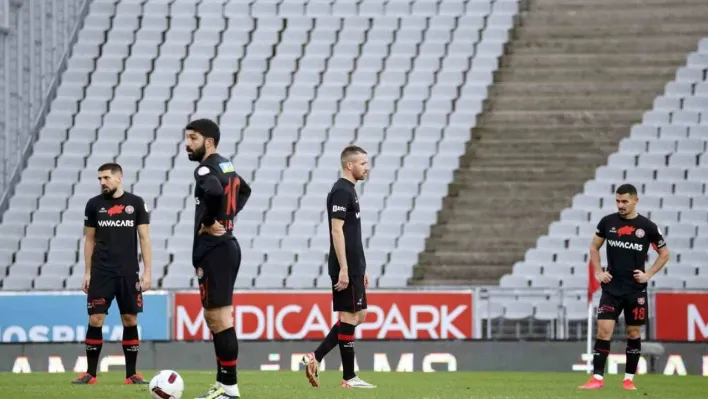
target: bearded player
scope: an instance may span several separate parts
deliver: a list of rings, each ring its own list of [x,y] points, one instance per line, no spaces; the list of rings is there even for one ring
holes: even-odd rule
[[[117,302],[123,326],[122,345],[125,358],[125,384],[148,384],[141,375],[135,372],[139,348],[138,313],[143,312],[143,293],[151,288],[151,245],[149,231],[149,214],[147,205],[141,197],[125,191],[122,185],[122,167],[115,163],[108,163],[98,167],[98,178],[101,188],[101,194],[90,199],[86,204],[84,221],[85,243],[85,274],[82,287],[87,296],[87,307],[89,322],[85,340],[87,371],[73,380],[73,384],[95,384],[97,380],[98,361],[103,344],[103,323],[113,300]],[[139,265],[138,244],[142,252],[144,271],[141,279]]]
[[[616,201],[618,212],[603,217],[599,223],[590,248],[590,256],[596,279],[601,282],[602,292],[597,315],[597,332],[593,356],[593,375],[588,382],[579,388],[584,389],[598,389],[604,387],[604,373],[613,331],[620,314],[624,313],[627,343],[626,348],[626,371],[623,381],[623,388],[629,390],[636,390],[633,380],[641,354],[641,330],[649,315],[647,282],[662,269],[669,259],[669,252],[662,234],[656,224],[635,211],[638,200],[636,188],[629,184],[623,184],[616,189]],[[651,267],[645,271],[647,253],[650,246],[655,248],[659,256]],[[607,243],[607,271],[602,270],[600,258],[600,248]]]
[[[235,282],[241,264],[241,252],[239,244],[233,234],[233,220],[245,205],[251,193],[251,188],[235,171],[231,161],[217,153],[217,148],[220,138],[220,129],[216,123],[207,119],[201,119],[190,122],[185,129],[185,139],[186,151],[190,160],[200,163],[194,173],[196,184],[195,191],[196,209],[192,260],[198,279],[205,320],[212,334],[217,364],[216,384],[206,393],[196,399],[236,399],[240,397],[237,379],[238,342],[234,327],[233,314],[233,294]]]

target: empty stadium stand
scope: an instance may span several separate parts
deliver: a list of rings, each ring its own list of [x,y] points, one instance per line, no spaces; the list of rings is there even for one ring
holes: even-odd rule
[[[483,113],[473,131],[472,137],[444,204],[439,223],[433,229],[416,272],[416,284],[496,284],[544,233],[583,185],[617,148],[619,140],[628,135],[631,125],[639,121],[652,102],[703,36],[708,35],[708,4],[700,0],[660,1],[562,0],[538,0],[529,2],[529,8],[521,13],[518,25],[503,57]],[[544,285],[557,286],[551,281],[543,281]]]
[[[20,94],[31,79],[34,96],[51,86],[47,76],[61,56],[45,47],[36,54],[24,51],[22,34],[36,17],[46,27],[38,33],[59,48],[69,42],[71,21],[81,19],[80,0],[12,1],[16,25],[0,28],[1,44],[13,60],[0,60],[0,125],[5,153],[18,159],[35,120],[41,129],[0,223],[0,281],[3,290],[79,289],[83,275],[82,221],[85,201],[99,192],[95,168],[112,160],[124,165],[126,188],[145,198],[152,209],[153,281],[163,288],[194,288],[191,246],[194,208],[192,174],[196,164],[188,162],[182,143],[184,127],[191,118],[216,118],[224,130],[220,148],[253,187],[253,197],[237,221],[236,233],[245,252],[237,288],[302,288],[330,286],[324,267],[328,246],[324,198],[338,175],[338,153],[350,142],[368,149],[373,164],[370,179],[359,186],[369,269],[376,286],[496,284],[482,290],[479,304],[485,337],[579,337],[584,334],[587,247],[599,217],[614,210],[613,189],[622,182],[632,182],[642,190],[640,210],[664,228],[673,256],[665,274],[651,282],[656,287],[708,287],[708,265],[704,248],[708,235],[707,168],[704,161],[708,131],[708,4],[703,1],[613,0],[413,0],[248,0],[92,0],[46,116]],[[27,63],[46,62],[39,82],[32,71],[12,80]]]
[[[486,0],[321,2],[309,1],[194,2],[181,0],[136,2],[94,0],[47,118],[0,227],[0,258],[10,267],[3,279],[3,289],[36,289],[79,288],[83,273],[82,216],[86,199],[97,193],[96,167],[113,159],[124,166],[126,185],[152,205],[154,280],[167,288],[191,287],[194,272],[189,260],[194,204],[191,194],[193,163],[188,162],[181,143],[184,125],[194,117],[218,118],[224,130],[219,152],[232,157],[238,171],[251,182],[255,194],[237,221],[237,235],[245,251],[238,284],[242,287],[311,287],[330,280],[321,273],[328,247],[327,222],[323,219],[325,195],[338,175],[338,153],[351,141],[369,150],[373,166],[371,178],[361,187],[369,270],[380,288],[406,285],[469,137],[518,8],[516,1]]]
[[[705,191],[708,174],[705,158],[708,135],[708,38],[695,38],[699,33],[706,35],[708,28],[701,22],[708,14],[707,5],[688,2],[684,5],[646,7],[646,11],[631,12],[636,24],[620,23],[620,12],[588,11],[592,15],[602,14],[615,38],[604,56],[584,57],[588,62],[594,59],[612,67],[600,67],[594,64],[574,69],[577,76],[597,76],[598,82],[617,76],[609,83],[581,84],[567,88],[581,91],[586,99],[570,94],[546,101],[560,107],[591,110],[583,114],[568,114],[569,120],[558,134],[575,134],[575,138],[583,137],[575,154],[582,154],[582,145],[596,154],[600,152],[593,137],[623,137],[603,164],[575,195],[550,186],[539,186],[537,198],[546,193],[548,206],[565,203],[565,196],[573,201],[549,225],[546,234],[541,234],[519,262],[500,279],[500,288],[483,306],[490,322],[490,331],[502,331],[504,323],[511,324],[518,330],[511,330],[511,335],[537,334],[543,336],[546,331],[541,326],[557,322],[547,313],[564,314],[565,321],[584,321],[572,330],[565,324],[566,334],[581,335],[587,314],[586,293],[589,244],[601,216],[617,211],[613,191],[622,183],[633,183],[640,191],[639,212],[655,221],[665,233],[672,256],[662,275],[655,276],[650,282],[652,288],[677,289],[705,289],[708,285],[708,265],[706,249],[708,226],[708,202]],[[584,31],[583,16],[576,14],[565,19],[573,24],[572,34],[587,37],[600,30],[596,24]],[[565,181],[572,177],[582,184],[581,173],[573,173],[576,163],[557,168],[549,181]],[[626,120],[610,118],[618,112],[591,111],[597,109],[641,108],[648,102],[647,111],[629,111]],[[639,112],[637,123],[624,129],[622,124],[632,120],[631,112]],[[638,37],[633,51],[629,37],[644,29],[644,33]],[[661,23],[651,24],[663,8],[665,12]],[[553,61],[560,64],[564,57],[556,54]],[[656,259],[656,252],[650,251],[649,263]],[[560,298],[552,289],[564,289]],[[571,70],[562,69],[557,72],[566,76]],[[579,43],[565,49],[582,49]],[[660,85],[658,96],[650,95]],[[531,24],[521,30],[534,30]],[[535,17],[547,22],[551,18]],[[555,127],[544,134],[553,134]],[[555,200],[559,190],[564,193]],[[527,210],[531,218],[535,211]]]

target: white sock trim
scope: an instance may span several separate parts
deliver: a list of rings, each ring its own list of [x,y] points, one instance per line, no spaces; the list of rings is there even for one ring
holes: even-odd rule
[[[624,380],[633,380],[634,376],[634,374],[630,374],[626,373],[625,374]]]
[[[605,378],[602,375],[596,374],[593,376],[595,379],[602,380]]]
[[[222,384],[221,385],[227,395],[232,396],[240,396],[240,394],[239,389],[237,384],[229,386]]]

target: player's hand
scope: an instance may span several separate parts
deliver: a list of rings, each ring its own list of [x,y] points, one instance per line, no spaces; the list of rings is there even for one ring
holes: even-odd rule
[[[368,274],[365,274],[364,277],[364,285],[365,289],[368,289],[369,285],[369,278]]]
[[[144,292],[148,291],[151,287],[151,278],[150,274],[144,273],[142,277],[141,278],[141,288],[142,292]]]
[[[598,273],[595,275],[596,279],[602,283],[609,283],[612,279],[612,275],[608,272],[604,271],[600,273]]]
[[[215,222],[214,224],[209,227],[205,227],[203,224],[200,229],[199,234],[205,232],[210,235],[215,236],[222,236],[226,231],[224,227],[218,222]]]
[[[348,270],[342,270],[341,272],[340,270],[338,282],[334,285],[334,287],[337,291],[341,291],[345,290],[348,286],[349,285],[349,281]]]
[[[650,277],[649,275],[637,269],[633,271],[634,278],[638,283],[643,284],[649,281]]]
[[[82,288],[83,292],[87,294],[90,283],[90,279],[91,279],[90,275],[85,275],[82,284]]]

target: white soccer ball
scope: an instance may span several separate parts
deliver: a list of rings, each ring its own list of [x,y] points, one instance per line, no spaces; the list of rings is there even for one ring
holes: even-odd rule
[[[179,399],[182,397],[184,390],[184,382],[181,376],[176,371],[170,370],[162,370],[152,378],[149,384],[149,387],[151,398],[158,399]]]

